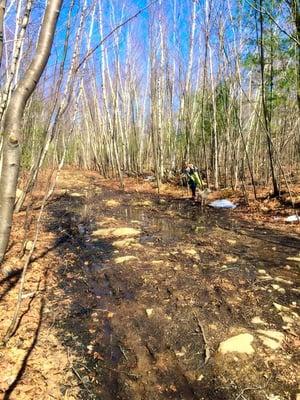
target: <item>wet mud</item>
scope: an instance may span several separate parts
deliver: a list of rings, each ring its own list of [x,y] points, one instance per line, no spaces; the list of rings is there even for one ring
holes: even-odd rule
[[[59,233],[60,244],[56,250],[59,263],[59,287],[64,293],[65,307],[55,302],[55,288],[50,297],[51,308],[58,316],[55,324],[62,342],[76,354],[76,368],[82,399],[123,400],[204,399],[209,400],[258,399],[296,399],[298,374],[299,318],[297,313],[300,240],[296,235],[287,235],[249,223],[241,223],[235,216],[235,211],[217,211],[207,208],[203,211],[189,200],[166,198],[159,202],[155,196],[119,192],[103,188],[88,187],[75,194],[70,191],[50,206],[51,217],[48,229]],[[233,352],[222,354],[219,350],[220,343],[242,333],[249,333],[253,339],[253,354]],[[273,348],[265,344],[259,330],[281,332],[285,339]],[[139,233],[119,235],[120,229],[130,228]]]

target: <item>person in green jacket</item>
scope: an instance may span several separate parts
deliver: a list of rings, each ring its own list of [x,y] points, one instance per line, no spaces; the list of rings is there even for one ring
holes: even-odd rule
[[[203,188],[203,183],[201,177],[199,176],[198,169],[197,167],[190,163],[185,162],[183,168],[182,172],[185,174],[187,178],[187,182],[192,192],[192,199],[196,199],[196,190],[198,186],[202,190]]]

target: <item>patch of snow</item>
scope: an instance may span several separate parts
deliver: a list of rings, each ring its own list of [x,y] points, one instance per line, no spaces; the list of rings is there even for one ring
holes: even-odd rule
[[[222,199],[220,200],[216,200],[210,203],[209,204],[210,207],[217,208],[233,209],[237,208],[235,207],[237,206],[230,201],[226,199]]]
[[[285,222],[300,222],[300,217],[296,215],[292,215],[290,216],[289,216],[285,218]]]

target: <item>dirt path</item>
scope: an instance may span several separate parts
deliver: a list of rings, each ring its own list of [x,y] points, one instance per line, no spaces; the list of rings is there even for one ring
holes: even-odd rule
[[[155,196],[138,193],[124,193],[106,188],[95,179],[78,176],[76,189],[65,173],[60,186],[69,191],[49,206],[46,230],[57,238],[53,251],[53,270],[57,283],[47,290],[47,315],[51,316],[51,326],[63,347],[71,350],[75,360],[72,371],[80,387],[79,398],[109,400],[154,400],[173,399],[234,400],[241,399],[295,400],[299,381],[299,317],[297,313],[300,242],[299,237],[247,222],[241,222],[234,211],[217,212],[207,209],[203,212],[188,200],[164,199],[158,203]],[[67,392],[61,387],[61,398],[67,399]]]
[[[61,259],[61,289],[73,300],[68,310],[56,310],[60,315],[59,329],[65,343],[75,349],[80,359],[84,359],[84,365],[76,366],[82,377],[82,398],[139,400],[172,399],[294,399],[297,391],[297,362],[296,349],[298,344],[299,320],[295,305],[300,292],[296,286],[297,268],[299,264],[300,240],[295,236],[288,237],[275,231],[258,229],[250,224],[240,226],[234,217],[234,212],[219,212],[207,210],[203,213],[187,201],[163,201],[163,205],[146,195],[122,193],[100,187],[97,192],[89,190],[69,194],[53,205],[52,214],[54,225],[48,228],[60,231],[69,238],[58,248]],[[244,333],[234,340],[243,340],[240,344],[233,342],[234,350],[242,351],[223,354],[219,351],[220,342]]]

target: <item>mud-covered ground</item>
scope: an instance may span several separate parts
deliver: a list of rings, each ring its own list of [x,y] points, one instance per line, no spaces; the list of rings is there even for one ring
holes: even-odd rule
[[[52,252],[51,274],[56,276],[46,291],[47,316],[45,322],[58,342],[57,347],[62,353],[66,349],[72,353],[71,371],[78,387],[77,394],[69,397],[71,380],[60,386],[60,395],[31,398],[153,400],[173,399],[234,400],[241,399],[298,400],[299,364],[299,289],[300,241],[297,227],[290,225],[289,230],[240,219],[241,208],[232,211],[205,209],[185,198],[163,197],[159,200],[154,194],[111,189],[92,176],[78,176],[75,185],[66,171],[60,180],[61,195],[48,206],[45,230],[57,240]]]

